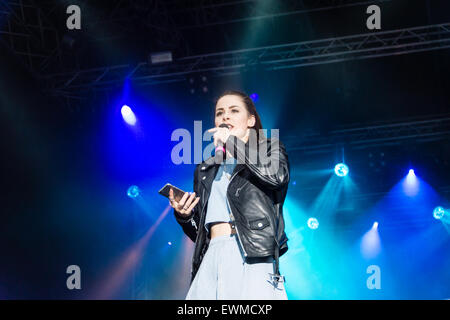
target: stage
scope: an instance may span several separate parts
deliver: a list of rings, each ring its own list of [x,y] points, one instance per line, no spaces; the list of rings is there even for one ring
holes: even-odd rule
[[[450,7],[448,1],[227,1],[31,1],[5,0],[0,5],[0,86],[2,173],[0,240],[0,300],[104,300],[183,300],[188,292],[195,243],[184,234],[167,199],[157,193],[167,182],[191,193],[195,167],[206,159],[214,148],[206,130],[213,128],[216,99],[226,90],[241,90],[249,95],[257,109],[267,137],[277,137],[285,145],[290,165],[290,178],[282,213],[289,250],[279,258],[288,300],[445,300],[450,298]],[[195,312],[186,305],[181,313]]]

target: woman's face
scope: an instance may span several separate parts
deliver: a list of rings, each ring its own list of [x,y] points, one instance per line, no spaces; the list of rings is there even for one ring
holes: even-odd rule
[[[243,101],[241,97],[234,95],[225,95],[219,99],[216,105],[215,114],[215,126],[217,127],[224,123],[228,125],[230,129],[230,134],[242,139],[247,136],[247,128],[253,127],[255,124],[255,117],[249,114]]]

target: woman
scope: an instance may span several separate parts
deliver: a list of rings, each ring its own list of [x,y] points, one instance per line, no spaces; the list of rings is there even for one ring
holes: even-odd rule
[[[279,273],[278,258],[287,251],[287,238],[285,233],[282,209],[289,181],[289,161],[283,145],[278,139],[266,139],[261,131],[262,127],[260,119],[253,102],[246,94],[236,91],[227,91],[218,98],[215,108],[215,128],[207,130],[213,134],[215,147],[225,144],[226,158],[221,164],[217,159],[218,150],[216,147],[216,157],[208,159],[196,167],[194,175],[194,193],[186,193],[178,202],[174,199],[172,189],[169,198],[175,217],[185,233],[195,244],[191,274],[191,286],[185,299],[287,299],[283,278]],[[248,155],[263,150],[264,155],[271,159],[271,163]],[[225,123],[228,127],[219,127]]]

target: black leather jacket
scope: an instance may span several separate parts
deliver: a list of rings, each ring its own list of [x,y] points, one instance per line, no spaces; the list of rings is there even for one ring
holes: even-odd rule
[[[259,258],[273,256],[276,262],[276,269],[274,273],[278,274],[278,257],[284,254],[288,248],[282,209],[286,195],[290,178],[290,168],[284,145],[277,139],[267,139],[267,155],[280,162],[277,170],[270,169],[269,164],[263,164],[259,161],[250,161],[249,153],[250,149],[249,143],[238,143],[237,137],[231,135],[226,142],[226,148],[234,154],[238,162],[231,177],[227,192],[227,196],[230,207],[232,224],[236,228],[239,241],[247,258]],[[175,217],[185,233],[195,244],[191,273],[191,283],[194,278],[210,242],[204,224],[206,213],[207,203],[212,185],[219,167],[214,161],[214,157],[209,159],[196,166],[194,177],[194,191],[200,199],[190,216],[184,217],[174,210]]]

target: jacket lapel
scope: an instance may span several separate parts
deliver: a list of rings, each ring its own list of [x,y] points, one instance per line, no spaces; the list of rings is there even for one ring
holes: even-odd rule
[[[213,157],[212,157],[204,161],[200,166],[199,178],[202,184],[206,191],[206,197],[208,197],[211,190],[212,184],[220,166],[220,164],[216,164]],[[237,164],[234,169],[231,177],[238,174],[239,172],[245,168],[245,164]]]
[[[211,189],[212,183],[217,173],[218,169],[220,165],[214,163],[214,158],[212,157],[208,159],[205,162],[200,165],[200,169],[199,178],[203,186],[207,192],[209,197],[209,193]]]

